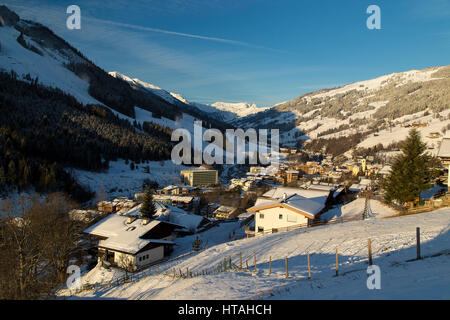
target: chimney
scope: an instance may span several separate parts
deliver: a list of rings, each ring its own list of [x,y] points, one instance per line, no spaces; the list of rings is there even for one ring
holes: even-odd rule
[[[147,225],[150,221],[150,219],[148,218],[143,218],[143,225]]]
[[[133,216],[128,216],[127,219],[127,224],[131,224],[135,219],[135,217]]]
[[[283,193],[282,198],[282,199],[284,202],[287,198],[287,194],[285,193]]]

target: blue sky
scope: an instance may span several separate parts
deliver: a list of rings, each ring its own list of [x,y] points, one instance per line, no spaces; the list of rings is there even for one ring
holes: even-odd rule
[[[261,106],[268,106],[295,98],[304,93],[372,78],[389,73],[449,64],[450,40],[450,0],[397,0],[393,1],[333,0],[138,0],[131,1],[119,0],[100,1],[91,0],[10,0],[2,1],[22,17],[42,22],[63,37],[106,71],[117,71],[181,94],[190,101],[212,103],[216,101],[256,103]],[[66,25],[66,7],[75,3],[81,8],[82,30],[67,30]],[[367,6],[375,4],[381,8],[381,30],[370,30],[366,28]]]

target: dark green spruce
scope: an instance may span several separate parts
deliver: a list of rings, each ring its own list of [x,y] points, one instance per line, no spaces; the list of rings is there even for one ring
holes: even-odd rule
[[[151,192],[151,188],[149,187],[148,187],[145,192],[141,209],[140,211],[143,218],[152,218],[156,213],[156,208],[153,200],[153,196]]]
[[[418,129],[411,129],[407,138],[399,144],[402,152],[394,159],[391,172],[384,182],[385,196],[385,200],[388,202],[396,201],[402,204],[409,201],[413,201],[419,197],[421,192],[430,188],[433,175],[434,160],[429,154],[425,152],[427,148],[426,144],[422,140]]]

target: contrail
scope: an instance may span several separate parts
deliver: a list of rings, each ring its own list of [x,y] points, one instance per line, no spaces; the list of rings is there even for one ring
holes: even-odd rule
[[[278,52],[286,52],[281,50],[250,44],[245,42],[227,39],[221,38],[198,35],[179,32],[166,30],[155,28],[141,26],[113,21],[94,18],[89,17],[84,19],[106,24],[128,28],[143,31],[147,31],[178,36],[204,40],[213,41],[235,45],[243,46],[252,48],[263,49]]]
[[[287,51],[256,45],[240,41],[233,40],[221,38],[198,35],[173,31],[135,25],[107,20],[90,17],[82,16],[82,20],[85,20],[99,23],[106,24],[113,26],[123,27],[136,30],[153,32],[177,36],[203,40],[212,41],[234,45],[257,49],[266,50],[281,53],[288,53]],[[26,7],[21,5],[9,4],[8,7],[14,7],[22,9],[30,10],[30,7]],[[47,12],[51,10],[53,14],[59,15],[60,12],[53,9],[45,9],[43,10]],[[44,9],[41,8],[32,7],[32,9],[39,11]]]

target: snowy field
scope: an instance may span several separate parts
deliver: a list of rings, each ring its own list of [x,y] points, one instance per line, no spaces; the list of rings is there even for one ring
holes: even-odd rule
[[[335,206],[321,215],[321,220],[328,221],[332,219],[339,218],[350,218],[355,217],[359,215],[364,211],[365,205],[365,198],[359,198],[355,200],[344,205]],[[383,218],[397,215],[398,212],[377,200],[370,200],[370,207],[374,218]]]
[[[110,167],[108,171],[103,173],[85,171],[73,169],[73,173],[78,182],[83,185],[88,186],[91,190],[95,192],[103,189],[108,196],[108,199],[120,196],[124,196],[133,197],[135,193],[142,192],[142,185],[145,179],[155,181],[161,186],[165,186],[173,184],[180,184],[180,170],[187,168],[181,165],[175,165],[171,160],[161,161],[152,161],[148,164],[137,164],[138,168],[134,170],[130,170],[130,165],[125,163],[125,160],[119,160],[115,162],[110,162]],[[144,173],[144,166],[150,166],[150,173]]]
[[[80,292],[74,299],[288,299],[417,299],[450,299],[450,285],[448,252],[450,241],[450,209],[446,208],[432,212],[414,215],[382,219],[371,219],[255,237],[209,246],[201,252],[189,255],[174,262],[161,263],[159,269],[170,273],[173,268],[195,272],[215,267],[222,262],[224,258],[231,256],[234,265],[239,266],[239,254],[242,253],[244,268],[249,264],[249,271],[234,271],[202,276],[186,279],[177,279],[156,273],[136,281],[115,287]],[[367,238],[371,238],[374,264],[381,268],[381,290],[368,290],[366,286],[367,276],[366,270],[368,265]],[[422,255],[428,258],[419,261],[407,261],[416,257],[416,227],[421,227]],[[339,276],[335,277],[335,251],[337,247],[339,254]],[[307,253],[310,253],[312,278],[307,280]],[[289,278],[285,279],[285,257],[289,258]],[[255,253],[257,258],[257,272],[249,272],[254,270],[253,260]],[[272,274],[269,276],[269,256],[272,260]],[[97,268],[90,272],[97,273],[101,271]],[[63,290],[60,295],[68,295]]]

